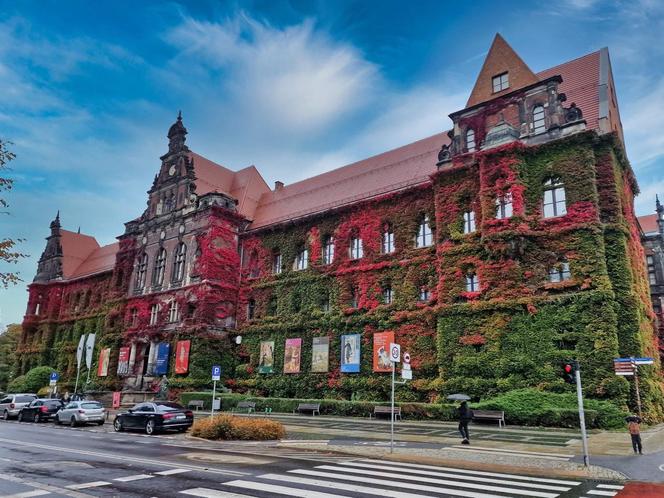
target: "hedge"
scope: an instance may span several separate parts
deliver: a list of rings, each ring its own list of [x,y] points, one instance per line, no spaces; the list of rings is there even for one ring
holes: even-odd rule
[[[507,424],[530,426],[565,427],[574,428],[579,426],[579,422],[576,396],[568,393],[564,394],[546,392],[533,389],[520,389],[477,403],[471,403],[471,408],[478,409],[504,411]],[[292,413],[299,403],[320,403],[320,414],[325,415],[367,417],[372,414],[375,406],[387,405],[387,403],[322,399],[297,399],[252,397],[238,394],[217,395],[221,400],[221,410],[230,411],[241,401],[251,401],[256,403],[256,412],[264,412],[266,408],[271,408],[274,413]],[[585,399],[585,415],[587,428],[613,429],[623,426],[627,413],[609,402]],[[451,404],[395,403],[401,407],[403,417],[410,420],[429,420],[452,421],[457,420],[457,405]],[[211,407],[212,392],[189,392],[181,394],[180,399],[185,406],[191,400],[203,400],[207,409]]]
[[[192,436],[215,440],[273,440],[285,438],[285,430],[283,426],[280,422],[268,419],[260,418],[255,418],[237,417],[226,415],[215,415],[217,416],[196,420],[192,427]]]

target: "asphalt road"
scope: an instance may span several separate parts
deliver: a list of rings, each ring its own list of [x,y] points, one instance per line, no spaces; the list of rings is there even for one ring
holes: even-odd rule
[[[83,497],[98,496],[127,498],[138,497],[284,497],[328,498],[377,496],[399,498],[443,497],[502,498],[508,497],[566,498],[615,496],[621,483],[527,476],[366,459],[320,452],[279,448],[273,443],[235,443],[215,444],[186,439],[183,435],[162,435],[149,437],[138,433],[113,433],[110,424],[100,427],[75,429],[44,424],[0,422],[0,497],[24,498],[36,496],[59,497]]]

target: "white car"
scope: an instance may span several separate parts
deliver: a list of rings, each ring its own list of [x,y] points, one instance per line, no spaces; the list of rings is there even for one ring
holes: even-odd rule
[[[54,419],[56,424],[67,423],[74,427],[80,424],[95,423],[99,425],[103,425],[106,417],[106,412],[102,405],[97,401],[84,400],[82,401],[74,401],[69,403],[59,411],[57,413]]]
[[[17,417],[21,409],[29,404],[37,398],[37,394],[7,394],[0,402],[0,414],[4,420],[8,420],[11,418]]]

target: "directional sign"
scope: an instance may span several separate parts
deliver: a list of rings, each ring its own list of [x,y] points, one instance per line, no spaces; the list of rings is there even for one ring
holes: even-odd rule
[[[221,367],[218,365],[214,365],[212,368],[212,380],[215,381],[219,381],[220,379],[221,371]]]
[[[56,372],[51,372],[49,380],[49,384],[50,386],[54,386],[56,385],[59,378],[59,374]]]
[[[616,375],[626,376],[630,376],[634,375],[635,365],[630,361],[622,361],[625,359],[614,359],[614,369]]]
[[[654,359],[650,357],[646,357],[644,358],[635,358],[634,357],[633,362],[638,365],[647,365],[652,364],[654,363]]]
[[[404,352],[403,357],[403,363],[405,364],[409,364],[411,359],[410,355],[408,352]]]
[[[400,345],[395,343],[390,343],[390,360],[393,362],[400,362],[401,353],[400,349]]]

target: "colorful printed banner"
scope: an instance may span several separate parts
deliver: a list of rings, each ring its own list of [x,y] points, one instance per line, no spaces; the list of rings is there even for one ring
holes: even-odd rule
[[[353,334],[349,335],[341,335],[341,372],[352,373],[358,373],[360,370],[360,334]]]
[[[189,358],[191,344],[191,340],[185,340],[183,341],[178,341],[176,344],[176,353],[175,374],[185,374],[188,372]]]
[[[284,357],[284,373],[300,373],[300,367],[302,339],[300,338],[294,338],[290,339],[286,339]]]
[[[166,375],[168,371],[170,351],[170,344],[166,342],[162,342],[157,345],[157,353],[154,371],[154,375]]]
[[[312,354],[312,363],[311,372],[328,372],[329,368],[329,337],[313,337]]]
[[[130,347],[121,347],[119,350],[117,374],[125,376],[129,374],[129,365],[130,351]]]
[[[393,331],[391,332],[374,333],[373,348],[373,372],[392,372],[392,363],[389,357],[389,345],[395,342],[395,335]]]
[[[100,351],[99,356],[98,365],[98,369],[97,373],[98,377],[106,377],[108,374],[108,372],[110,357],[111,348],[105,348]]]
[[[274,341],[261,341],[260,345],[259,362],[258,367],[259,373],[272,373],[274,365]]]

